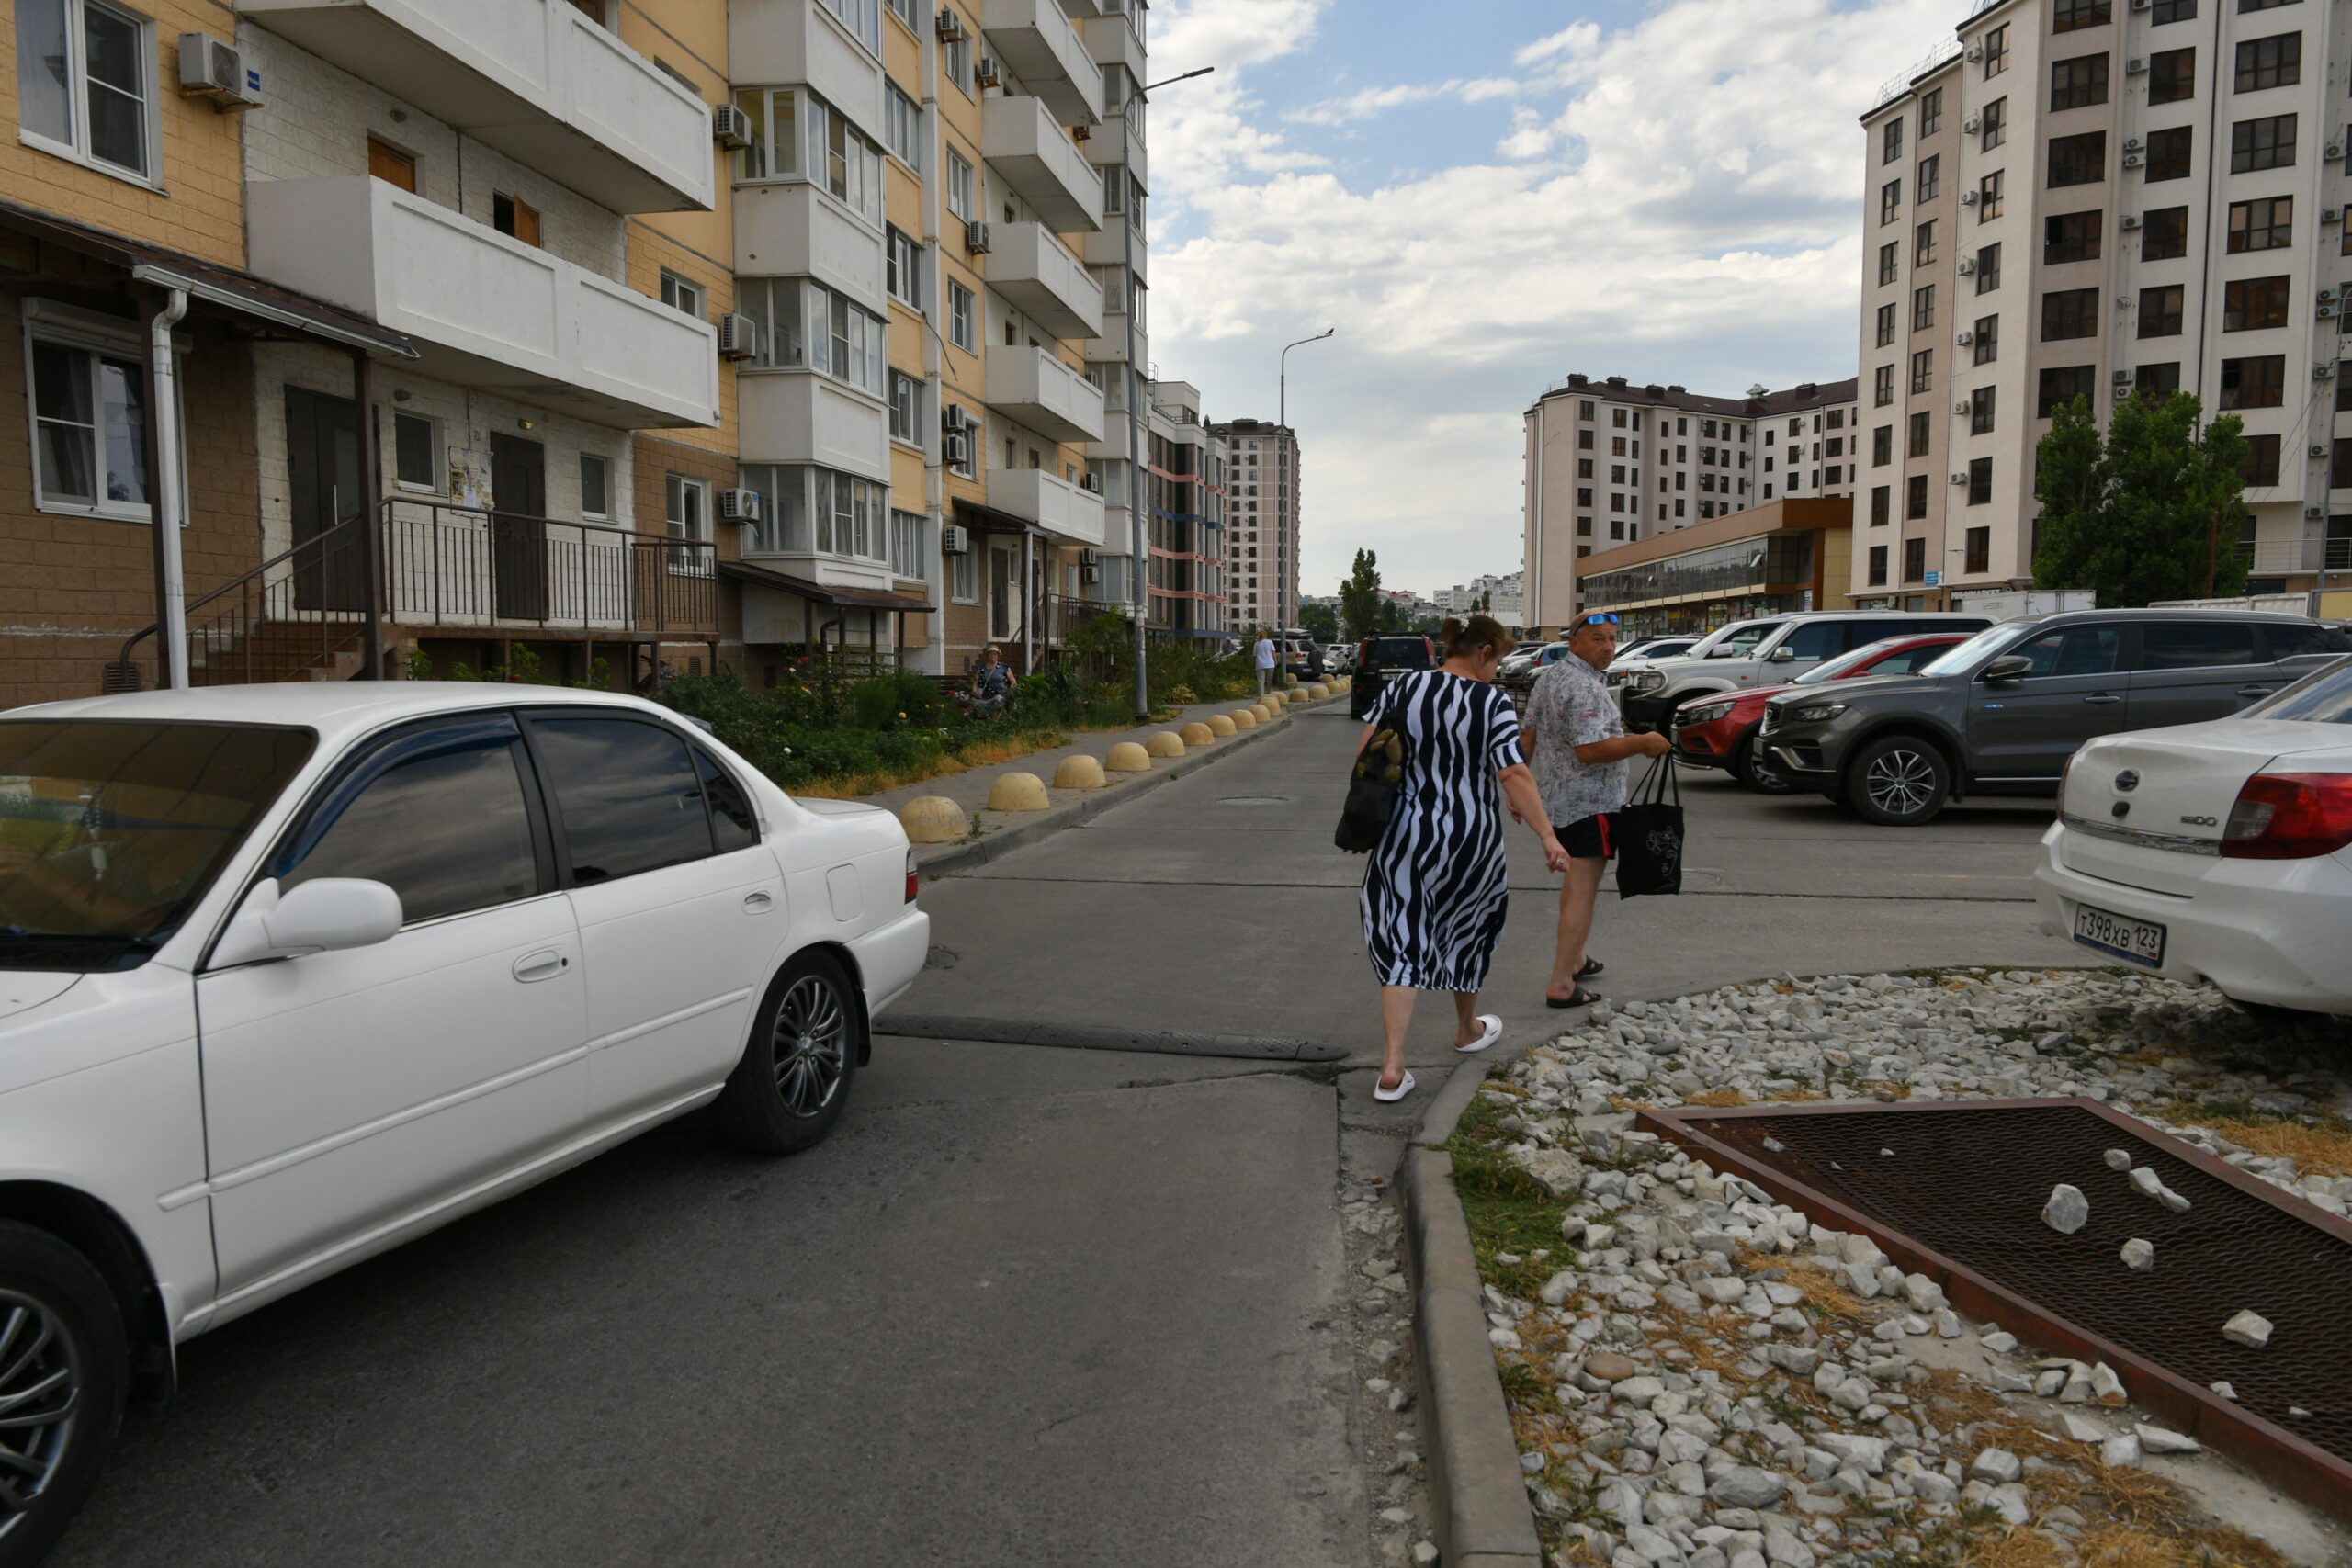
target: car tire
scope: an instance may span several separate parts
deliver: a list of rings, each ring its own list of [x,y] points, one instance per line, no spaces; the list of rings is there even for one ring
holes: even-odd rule
[[[1843,780],[1845,804],[1859,816],[1876,825],[1911,827],[1924,825],[1939,814],[1951,797],[1951,770],[1942,754],[1932,743],[1913,735],[1886,736],[1863,746],[1848,764]]]
[[[28,1568],[48,1554],[94,1486],[119,1433],[128,1383],[127,1336],[119,1305],[104,1279],[81,1253],[46,1231],[0,1221],[0,1404],[12,1424],[0,1433],[0,1486],[12,1494],[8,1504],[0,1504],[0,1568]],[[44,1425],[38,1417],[53,1412],[56,1419]]]
[[[1784,795],[1795,793],[1798,787],[1796,782],[1770,762],[1751,739],[1741,743],[1733,760],[1733,772],[1747,787],[1758,793],[1769,795]]]
[[[743,1055],[713,1107],[719,1131],[729,1140],[752,1152],[778,1155],[800,1153],[820,1143],[842,1111],[867,1029],[857,993],[842,964],[827,953],[797,954],[777,973],[755,1014],[752,1032]]]

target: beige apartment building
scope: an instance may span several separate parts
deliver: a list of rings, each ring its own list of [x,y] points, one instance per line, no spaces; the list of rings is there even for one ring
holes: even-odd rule
[[[1228,504],[1227,441],[1202,417],[1200,391],[1188,382],[1158,380],[1148,383],[1148,626],[1156,637],[1203,644],[1222,640],[1227,631],[1225,580]]]
[[[2233,545],[2250,562],[2256,592],[2309,590],[2324,569],[2351,567],[2352,449],[2336,436],[2338,412],[2352,403],[2342,371],[2341,304],[2352,266],[2343,218],[2346,118],[2328,84],[2343,80],[2348,28],[2337,6],[2295,0],[1988,0],[1922,68],[1889,86],[1863,120],[1868,174],[1860,355],[1871,454],[1856,510],[1852,593],[1859,604],[1941,608],[1968,589],[2020,587],[2032,581],[2035,451],[2052,408],[2080,395],[2104,421],[2120,397],[2182,389],[2243,419],[2254,449],[2245,479],[2252,522]]]
[[[1757,385],[1743,398],[1711,398],[1678,386],[1634,386],[1623,376],[1596,379],[1577,373],[1547,389],[1525,415],[1523,616],[1530,635],[1558,630],[1586,605],[1580,561],[1588,556],[1775,501],[1847,497],[1854,491],[1860,451],[1855,380],[1802,384],[1777,393]]]
[[[1215,424],[1212,431],[1227,443],[1228,471],[1229,559],[1226,575],[1227,625],[1239,634],[1296,626],[1300,598],[1300,538],[1301,483],[1300,451],[1295,430],[1272,422],[1240,419]]]

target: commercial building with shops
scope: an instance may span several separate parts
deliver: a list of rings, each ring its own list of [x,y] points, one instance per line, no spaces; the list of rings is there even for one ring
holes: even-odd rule
[[[1623,616],[1624,637],[1667,632],[1704,631],[1752,615],[1804,610],[1846,608],[1852,502],[1841,497],[1777,501],[1595,554],[1581,562],[1586,613],[1608,611]]]

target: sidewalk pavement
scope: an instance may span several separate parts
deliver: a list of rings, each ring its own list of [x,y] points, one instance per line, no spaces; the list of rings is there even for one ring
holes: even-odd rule
[[[1206,722],[1211,714],[1230,714],[1252,705],[1256,697],[1197,704],[1182,708],[1164,721],[1120,730],[1073,732],[1069,744],[857,798],[895,813],[915,798],[936,795],[951,799],[978,818],[978,834],[956,842],[915,845],[917,870],[926,874],[943,874],[985,863],[1248,746],[1252,740],[1286,728],[1295,714],[1347,702],[1343,683],[1333,696],[1290,704],[1271,722],[1188,750],[1183,757],[1154,758],[1148,773],[1107,773],[1108,786],[1092,790],[1054,789],[1051,781],[1062,759],[1088,754],[1100,761],[1120,741],[1146,742],[1155,733],[1180,731],[1187,723]],[[1048,810],[1008,813],[985,808],[992,783],[1003,773],[1032,773],[1047,784]]]

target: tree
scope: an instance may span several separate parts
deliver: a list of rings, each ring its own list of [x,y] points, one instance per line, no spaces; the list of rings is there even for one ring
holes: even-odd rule
[[[2118,403],[2103,439],[2086,398],[2055,410],[2052,428],[2040,444],[2036,493],[2041,506],[2034,572],[2038,587],[2095,590],[2099,607],[2138,607],[2161,600],[2233,595],[2242,591],[2248,570],[2235,546],[2248,514],[2241,497],[2249,446],[2236,415],[2222,415],[2199,429],[2201,405],[2195,396],[2177,392],[2162,400],[2134,396]]]
[[[1340,640],[1339,614],[1329,605],[1318,604],[1302,604],[1299,612],[1300,624],[1316,641],[1329,643]]]
[[[1360,548],[1356,553],[1351,576],[1340,585],[1340,618],[1351,641],[1359,641],[1381,629],[1382,612],[1385,603],[1380,594],[1381,581],[1374,552]]]

